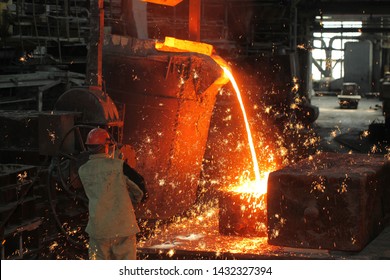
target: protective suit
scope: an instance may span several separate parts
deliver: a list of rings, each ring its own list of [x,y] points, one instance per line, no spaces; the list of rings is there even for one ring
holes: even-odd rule
[[[123,161],[119,159],[114,159],[110,158],[104,153],[90,155],[86,163],[79,168],[79,175],[89,201],[89,219],[86,231],[89,235],[90,239],[90,247],[89,249],[90,259],[136,259],[136,235],[139,231],[134,211],[133,204],[140,202],[143,196],[143,192],[138,188],[136,184],[127,178],[123,173]],[[129,247],[134,249],[129,251]]]

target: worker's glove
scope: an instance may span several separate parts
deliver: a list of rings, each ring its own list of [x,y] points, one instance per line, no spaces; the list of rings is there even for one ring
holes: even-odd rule
[[[144,194],[140,188],[132,181],[130,179],[126,178],[126,183],[129,193],[129,195],[133,204],[134,205],[140,203],[144,195]]]

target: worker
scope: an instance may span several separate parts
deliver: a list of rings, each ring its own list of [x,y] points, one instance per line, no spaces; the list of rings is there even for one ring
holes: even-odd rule
[[[136,235],[139,230],[133,206],[143,200],[144,194],[140,188],[124,174],[124,163],[122,159],[112,157],[110,151],[113,143],[108,132],[101,128],[95,128],[90,131],[87,137],[86,144],[87,148],[91,153],[88,161],[79,168],[79,175],[86,194],[89,200],[89,220],[85,231],[89,234],[89,259],[113,259],[117,260],[132,259],[136,259]]]

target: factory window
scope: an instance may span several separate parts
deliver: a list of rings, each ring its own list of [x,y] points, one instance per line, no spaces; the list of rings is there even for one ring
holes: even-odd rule
[[[313,57],[312,74],[313,80],[320,80],[324,78],[329,78],[338,79],[344,77],[344,44],[347,42],[358,41],[358,37],[362,34],[359,32],[333,32],[336,31],[343,31],[343,29],[358,29],[362,27],[362,21],[323,21],[322,24],[324,32],[313,34],[313,44],[312,59]]]

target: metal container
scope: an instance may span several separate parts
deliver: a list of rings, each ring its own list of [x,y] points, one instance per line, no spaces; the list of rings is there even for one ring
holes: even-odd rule
[[[239,192],[232,190],[219,190],[219,232],[224,235],[232,235],[254,237],[263,237],[267,236],[267,227],[266,194],[260,195],[255,193],[243,192]]]
[[[149,193],[149,199],[136,210],[138,217],[154,219],[159,218],[164,219],[180,213],[186,210],[195,202],[202,166],[202,162],[208,136],[210,121],[218,91],[228,80],[224,75],[222,69],[210,56],[189,51],[178,52],[160,52],[155,49],[155,42],[151,40],[142,40],[120,36],[107,36],[105,40],[103,51],[103,75],[106,81],[107,92],[115,102],[125,104],[126,111],[124,120],[123,143],[132,146],[136,152],[137,162],[135,169],[144,176]]]

